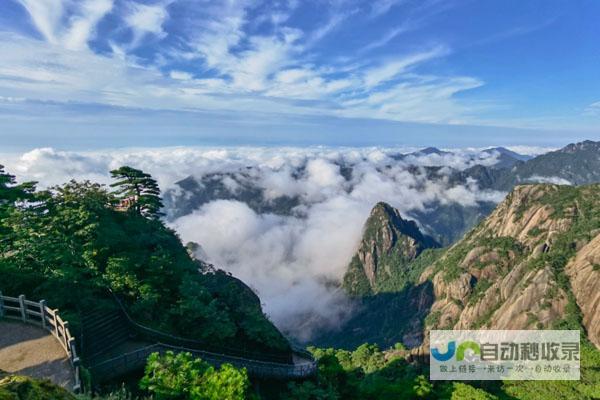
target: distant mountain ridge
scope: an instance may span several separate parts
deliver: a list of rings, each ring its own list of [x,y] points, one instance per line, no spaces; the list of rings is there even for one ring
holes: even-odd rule
[[[578,185],[600,182],[600,142],[585,141],[580,143],[570,144],[559,150],[533,157],[516,153],[503,147],[496,147],[483,150],[487,154],[497,154],[496,164],[488,165],[477,164],[463,170],[438,166],[407,166],[410,173],[427,173],[427,178],[435,182],[446,179],[451,187],[466,184],[474,179],[480,189],[507,192],[520,183],[570,183]],[[198,178],[191,176],[176,183],[179,189],[167,191],[164,197],[170,220],[191,213],[205,204],[218,199],[226,199],[242,201],[258,213],[272,213],[280,215],[292,215],[301,202],[297,196],[285,195],[276,197],[268,196],[255,179],[256,174],[250,167],[237,172],[211,173]],[[456,203],[431,202],[425,209],[414,209],[407,216],[418,221],[434,239],[443,245],[452,244],[461,238],[463,234],[489,214],[497,204],[492,201],[480,201],[474,205],[463,205]],[[452,156],[451,152],[429,147],[413,153],[390,156],[392,160],[400,161],[411,155],[422,154],[429,155]],[[340,173],[346,182],[350,182],[354,172],[351,165],[339,164]],[[304,166],[300,166],[294,173],[299,178],[304,172]],[[446,171],[442,175],[442,167]]]

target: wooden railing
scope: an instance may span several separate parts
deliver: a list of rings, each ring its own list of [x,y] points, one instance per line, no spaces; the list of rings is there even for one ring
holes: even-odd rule
[[[47,307],[45,299],[38,302],[27,300],[23,294],[18,297],[3,296],[0,291],[0,319],[4,318],[20,320],[25,323],[34,324],[50,332],[58,341],[65,351],[74,370],[74,382],[73,391],[77,392],[81,391],[80,370],[80,360],[77,354],[75,338],[70,333],[68,321],[64,321],[58,314],[58,310]]]

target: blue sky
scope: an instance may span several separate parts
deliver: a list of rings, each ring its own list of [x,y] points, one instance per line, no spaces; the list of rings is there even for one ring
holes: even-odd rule
[[[476,146],[506,144],[560,145],[577,139],[600,139],[600,2],[565,0],[494,1],[456,0],[289,1],[117,0],[3,0],[0,4],[0,136],[4,147],[13,148],[48,146],[96,148],[134,145],[223,144],[429,145],[448,146]]]

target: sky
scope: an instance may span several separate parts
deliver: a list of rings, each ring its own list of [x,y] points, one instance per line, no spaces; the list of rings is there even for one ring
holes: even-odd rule
[[[473,0],[289,0],[285,1],[123,0],[1,0],[0,5],[0,139],[4,150],[50,147],[62,149],[90,149],[127,146],[224,145],[254,145],[435,146],[535,145],[558,146],[584,139],[600,139],[600,24],[600,2],[592,0],[477,1]]]

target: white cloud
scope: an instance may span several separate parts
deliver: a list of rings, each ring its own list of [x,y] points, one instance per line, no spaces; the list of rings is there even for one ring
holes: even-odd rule
[[[362,227],[373,205],[380,201],[387,201],[405,216],[416,210],[427,210],[433,202],[462,204],[470,206],[482,201],[501,201],[503,193],[479,189],[475,180],[451,186],[444,171],[431,181],[422,166],[435,165],[464,169],[476,163],[493,163],[495,158],[470,150],[457,151],[452,155],[410,157],[400,161],[390,158],[402,149],[370,148],[187,148],[131,149],[90,152],[67,152],[44,148],[22,154],[2,155],[2,163],[21,180],[36,179],[44,186],[59,184],[73,178],[80,180],[87,179],[103,183],[110,183],[109,170],[125,164],[140,168],[156,177],[163,191],[175,188],[175,182],[191,175],[198,178],[220,172],[224,186],[233,194],[247,185],[264,190],[266,201],[285,195],[298,198],[299,204],[290,215],[259,214],[244,203],[232,200],[217,200],[209,202],[190,213],[170,222],[184,240],[199,242],[210,261],[240,277],[257,291],[265,305],[265,310],[279,327],[303,338],[309,337],[314,328],[337,325],[348,316],[350,309],[349,300],[330,283],[340,280],[360,240]],[[352,168],[351,176],[343,177],[340,165]],[[167,215],[173,215],[175,210],[167,209]]]
[[[55,45],[60,44],[68,49],[75,50],[86,49],[88,41],[94,36],[96,26],[101,19],[112,10],[114,0],[82,0],[73,4],[67,0],[18,0],[27,11],[34,25],[48,42]],[[75,8],[67,19],[65,12],[67,8]]]
[[[378,39],[368,44],[360,49],[361,53],[369,51],[374,49],[379,48],[387,44],[401,34],[411,30],[409,26],[402,25],[397,27],[393,28],[386,33]]]
[[[163,38],[168,35],[163,29],[163,25],[169,15],[166,9],[171,2],[166,2],[168,3],[153,5],[146,5],[137,3],[133,3],[129,14],[125,17],[125,21],[134,33],[133,45],[135,46],[146,34],[152,34],[159,38]]]
[[[518,145],[512,145],[510,146],[504,146],[508,149],[517,153],[524,155],[535,156],[552,151],[559,149],[555,147],[532,146]]]
[[[191,80],[193,77],[193,75],[187,72],[174,70],[170,72],[170,77],[177,80]]]
[[[56,31],[63,15],[64,5],[62,0],[19,0],[19,1],[29,14],[32,22],[38,30],[45,38],[49,42],[55,44],[58,42]]]
[[[483,84],[474,78],[423,76],[417,74],[419,68],[434,58],[445,56],[450,50],[441,45],[393,59],[363,59],[356,55],[340,62],[318,54],[317,40],[339,28],[347,28],[344,22],[360,10],[335,2],[321,7],[327,18],[326,23],[306,30],[291,26],[289,18],[299,4],[283,2],[264,11],[267,4],[259,0],[193,3],[164,0],[148,4],[127,0],[113,4],[113,0],[84,0],[77,2],[66,0],[20,0],[45,41],[34,40],[12,33],[0,33],[0,50],[9,56],[0,61],[0,92],[2,96],[55,102],[67,105],[86,103],[150,110],[217,112],[231,111],[250,118],[259,111],[275,119],[285,115],[357,117],[425,122],[467,121],[472,109],[456,99],[456,94]],[[103,34],[106,45],[101,51],[90,49],[100,21],[109,13],[116,28]],[[155,41],[153,50],[144,49],[143,56],[137,46],[150,35],[163,40]],[[178,8],[177,24],[165,25],[171,9]],[[372,7],[382,10],[390,9],[392,2],[380,2]],[[259,24],[270,24],[270,29],[256,33]],[[123,32],[133,31],[132,38],[123,38]],[[404,21],[399,26],[413,26],[412,21]],[[263,13],[265,18],[257,18],[257,12]],[[467,78],[478,85],[466,83]]]
[[[402,2],[402,0],[375,0],[371,2],[371,17],[377,17],[386,13],[393,7]]]
[[[366,86],[370,88],[390,80],[407,71],[407,69],[425,61],[434,58],[439,57],[447,53],[447,49],[440,46],[427,51],[413,54],[385,63],[382,65],[366,71],[364,79]]]
[[[591,104],[586,107],[583,112],[583,115],[588,116],[600,116],[600,101]]]
[[[568,180],[560,177],[552,176],[545,176],[533,175],[525,179],[526,182],[539,183],[545,183],[561,185],[572,185],[572,183]]]

